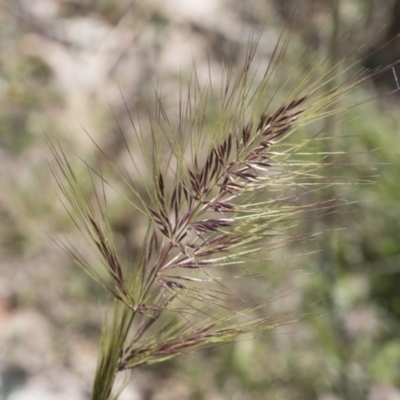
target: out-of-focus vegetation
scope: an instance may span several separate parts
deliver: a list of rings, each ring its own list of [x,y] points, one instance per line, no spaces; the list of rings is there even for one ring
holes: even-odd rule
[[[65,235],[69,241],[77,240],[75,229],[56,194],[57,188],[46,162],[51,158],[44,135],[62,142],[65,150],[95,165],[100,155],[85,131],[117,161],[128,159],[117,126],[129,133],[130,121],[120,91],[131,109],[138,109],[145,130],[156,85],[160,88],[171,119],[178,118],[174,113],[179,99],[178,81],[185,82],[196,64],[197,75],[206,79],[210,71],[218,75],[228,59],[239,63],[244,56],[246,43],[254,30],[263,29],[257,56],[260,62],[267,62],[285,22],[292,24],[292,41],[287,54],[287,67],[276,77],[284,80],[292,65],[311,69],[317,59],[327,58],[326,68],[350,54],[349,63],[360,60],[359,67],[374,67],[396,61],[400,52],[398,40],[381,47],[400,32],[400,0],[301,0],[293,11],[293,1],[182,1],[149,2],[119,1],[19,0],[0,4],[0,347],[0,399],[69,398],[84,399],[90,389],[106,296],[47,236]],[[307,232],[323,232],[313,241],[301,242],[270,254],[276,259],[264,265],[272,274],[264,289],[270,292],[272,313],[289,310],[310,315],[296,324],[277,328],[268,335],[237,342],[136,372],[133,384],[127,388],[127,399],[248,399],[391,400],[400,398],[400,269],[399,100],[396,94],[382,94],[396,88],[395,75],[387,75],[343,100],[343,106],[379,97],[334,119],[330,118],[300,135],[314,134],[323,128],[330,140],[317,142],[314,151],[345,152],[334,157],[344,181],[366,179],[367,184],[326,188],[328,195],[342,195],[355,203],[331,216],[309,221],[301,227]],[[111,193],[108,201],[119,250],[128,257],[134,257],[143,236],[143,218],[126,206],[117,193]],[[84,171],[86,167],[76,158],[76,166]],[[335,84],[348,77],[345,72]]]

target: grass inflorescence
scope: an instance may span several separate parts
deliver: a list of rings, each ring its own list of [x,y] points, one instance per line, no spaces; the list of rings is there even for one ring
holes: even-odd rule
[[[293,83],[288,77],[284,93],[288,100],[276,104],[282,93],[274,88],[289,39],[283,33],[263,74],[253,65],[258,40],[250,42],[242,69],[237,73],[230,67],[217,86],[212,75],[202,87],[195,70],[189,82],[186,95],[180,87],[178,125],[170,122],[161,98],[157,95],[156,110],[148,131],[131,115],[132,126],[153,184],[147,185],[144,196],[137,185],[138,177],[147,180],[121,129],[121,134],[132,163],[135,178],[127,167],[120,168],[111,161],[104,150],[98,148],[129,189],[128,203],[148,218],[146,235],[135,260],[126,262],[118,253],[107,211],[106,186],[112,186],[102,172],[87,166],[93,186],[89,189],[73,170],[62,148],[50,143],[57,165],[53,171],[74,222],[101,261],[100,267],[91,263],[71,243],[63,244],[79,265],[114,298],[114,307],[104,325],[92,395],[93,400],[116,399],[120,391],[113,387],[118,372],[160,362],[210,346],[234,340],[238,335],[268,329],[297,320],[303,316],[291,314],[265,315],[265,303],[250,306],[230,283],[234,279],[262,279],[264,275],[251,270],[254,264],[266,258],[270,250],[307,237],[288,234],[290,227],[299,223],[303,214],[329,213],[341,203],[331,198],[305,203],[299,200],[308,194],[332,184],[335,178],[319,179],[319,171],[330,164],[326,162],[326,153],[320,153],[321,162],[301,158],[308,143],[321,138],[319,133],[290,145],[285,138],[308,125],[330,115],[345,112],[350,106],[341,107],[338,102],[343,96],[381,72],[357,74],[353,80],[332,88],[331,82],[351,69],[344,66],[345,60],[328,71],[324,71],[324,62],[320,63],[310,72],[298,75]],[[164,144],[168,144],[170,152],[166,152]],[[210,115],[210,105],[215,116]],[[147,141],[152,149],[147,151]]]

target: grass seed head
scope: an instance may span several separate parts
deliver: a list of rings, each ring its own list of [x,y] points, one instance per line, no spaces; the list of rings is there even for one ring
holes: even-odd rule
[[[291,242],[305,240],[307,235],[290,236],[286,233],[293,226],[303,223],[300,217],[305,214],[329,213],[339,205],[336,199],[325,199],[304,205],[298,201],[301,197],[332,184],[328,177],[318,174],[330,163],[299,159],[291,161],[310,142],[319,140],[318,134],[293,145],[286,142],[289,136],[316,121],[347,110],[337,105],[341,98],[378,73],[365,74],[348,83],[331,88],[330,82],[351,70],[343,62],[322,74],[323,63],[297,78],[290,90],[285,91],[287,99],[277,104],[280,93],[273,89],[289,38],[282,34],[260,82],[255,83],[258,75],[253,69],[258,40],[250,43],[243,67],[237,74],[230,67],[220,85],[220,99],[216,94],[213,77],[202,87],[195,71],[188,84],[186,98],[180,98],[177,127],[171,123],[161,98],[157,96],[155,115],[148,132],[131,116],[132,128],[137,137],[154,184],[150,187],[144,181],[145,195],[136,182],[146,174],[140,170],[123,132],[121,134],[132,163],[132,173],[125,166],[121,169],[100,149],[102,154],[129,189],[129,195],[122,194],[131,205],[148,218],[147,234],[135,260],[123,263],[114,245],[113,232],[108,218],[104,186],[112,185],[103,174],[89,167],[90,174],[100,179],[97,187],[93,179],[92,196],[75,174],[62,149],[49,143],[57,164],[54,173],[64,198],[73,211],[71,217],[100,259],[100,265],[108,272],[108,280],[73,247],[68,250],[79,264],[115,298],[113,316],[104,329],[92,399],[109,399],[116,372],[159,362],[215,344],[230,341],[241,334],[272,328],[299,319],[290,313],[270,316],[256,315],[266,304],[249,307],[229,285],[229,279],[260,277],[250,272],[254,261],[266,258],[266,252]],[[211,118],[208,114],[209,103],[214,108],[219,104],[219,114]],[[164,143],[169,146],[170,153],[166,155]],[[146,151],[148,142],[152,151]]]

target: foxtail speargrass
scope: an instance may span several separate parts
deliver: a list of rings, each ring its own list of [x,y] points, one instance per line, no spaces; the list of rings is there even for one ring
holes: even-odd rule
[[[307,73],[297,74],[298,64],[283,84],[285,90],[276,90],[276,83],[290,36],[283,33],[263,74],[253,65],[258,40],[250,42],[242,70],[237,73],[230,67],[218,85],[212,75],[203,87],[194,71],[184,96],[180,87],[179,124],[170,123],[161,98],[157,96],[156,111],[148,132],[131,116],[132,126],[153,184],[146,184],[146,173],[129,146],[125,134],[121,134],[132,163],[135,176],[126,168],[116,166],[98,146],[99,150],[129,189],[126,201],[148,218],[147,232],[135,260],[127,262],[118,254],[107,212],[106,186],[112,186],[103,172],[87,167],[94,187],[88,188],[73,170],[62,148],[49,142],[56,161],[53,171],[63,195],[72,210],[71,217],[100,260],[100,265],[93,265],[71,244],[62,244],[80,266],[113,297],[113,309],[103,327],[92,396],[93,400],[117,399],[122,389],[114,387],[117,373],[138,367],[157,363],[210,346],[233,340],[239,335],[272,328],[302,318],[289,313],[266,316],[259,312],[266,304],[243,307],[245,302],[224,280],[228,278],[261,278],[262,274],[252,273],[252,266],[273,248],[305,237],[282,235],[299,215],[310,212],[329,212],[339,204],[334,198],[301,205],[300,198],[316,189],[331,185],[334,178],[325,181],[316,179],[323,164],[302,158],[306,143],[318,139],[317,135],[293,145],[287,143],[288,136],[317,120],[345,111],[337,104],[340,98],[381,72],[358,74],[351,82],[331,88],[331,82],[349,72],[353,66],[345,67],[343,62],[322,74],[323,61]],[[140,194],[138,178],[142,180],[147,192]],[[146,146],[149,139],[151,145],[150,152]]]

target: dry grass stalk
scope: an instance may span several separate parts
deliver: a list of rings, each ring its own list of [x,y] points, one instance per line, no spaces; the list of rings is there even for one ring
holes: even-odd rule
[[[92,397],[96,400],[117,399],[119,392],[113,389],[117,372],[160,362],[219,343],[233,340],[240,334],[267,329],[296,320],[299,316],[288,314],[257,317],[257,312],[264,304],[249,308],[225,304],[228,296],[238,300],[227,287],[219,270],[224,266],[234,279],[242,266],[243,276],[260,278],[250,273],[252,258],[261,259],[272,248],[304,237],[281,237],[277,235],[298,214],[313,211],[330,212],[338,203],[328,200],[302,206],[296,201],[301,195],[331,183],[315,181],[320,163],[297,161],[290,167],[290,157],[305,144],[302,143],[277,152],[281,140],[298,129],[329,114],[344,111],[334,107],[338,99],[378,73],[372,73],[357,77],[353,82],[324,92],[321,88],[339,73],[337,66],[318,79],[314,76],[318,69],[302,76],[290,92],[290,98],[273,112],[269,111],[276,99],[276,93],[270,94],[270,86],[281,64],[289,38],[282,35],[261,82],[254,89],[252,68],[258,41],[250,43],[245,65],[237,77],[230,68],[221,90],[222,98],[218,120],[209,122],[206,112],[207,104],[213,101],[214,88],[211,81],[202,89],[195,76],[189,86],[186,101],[181,100],[179,112],[180,120],[178,128],[171,126],[160,99],[152,129],[153,154],[147,157],[153,179],[153,190],[149,189],[150,205],[139,195],[139,191],[125,170],[119,174],[131,190],[131,197],[127,199],[135,208],[148,216],[149,223],[146,237],[135,263],[122,263],[114,245],[112,230],[108,222],[104,186],[108,183],[101,173],[95,173],[100,177],[103,194],[97,194],[95,183],[89,191],[74,173],[61,147],[50,145],[58,165],[53,171],[63,195],[73,210],[71,217],[97,253],[110,278],[105,280],[70,244],[65,247],[79,264],[115,298],[112,318],[104,327]],[[165,164],[159,143],[162,136],[170,143],[172,155]],[[144,137],[145,133],[132,124],[137,136]],[[132,164],[140,177],[141,173],[131,154]],[[193,158],[188,161],[185,155],[189,146]],[[88,194],[91,189],[96,193],[94,199]],[[270,246],[264,245],[267,237],[271,242]]]

